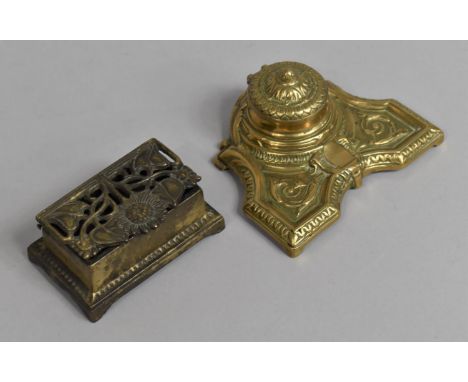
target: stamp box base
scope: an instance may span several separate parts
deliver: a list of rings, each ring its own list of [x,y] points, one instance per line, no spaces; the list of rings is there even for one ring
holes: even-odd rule
[[[91,293],[77,277],[45,246],[42,238],[37,240],[28,247],[28,256],[30,261],[42,267],[54,282],[69,293],[72,298],[79,306],[90,321],[94,322],[100,319],[110,306],[119,298],[164,266],[205,237],[220,232],[224,227],[224,221],[221,215],[206,203],[206,212],[201,218],[177,233],[165,244],[151,252],[143,259],[141,268],[136,272],[120,282],[111,283],[110,288],[103,293],[103,297],[90,304],[90,298]]]

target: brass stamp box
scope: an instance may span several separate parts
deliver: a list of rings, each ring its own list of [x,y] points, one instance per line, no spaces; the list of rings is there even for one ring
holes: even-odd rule
[[[197,184],[200,179],[189,167],[185,166],[177,155],[155,139],[151,139],[140,146],[57,201],[36,216],[43,236],[28,248],[28,254],[31,261],[41,266],[53,280],[70,293],[91,321],[98,321],[115,300],[206,236],[221,231],[224,227],[223,217],[205,202],[201,188]]]

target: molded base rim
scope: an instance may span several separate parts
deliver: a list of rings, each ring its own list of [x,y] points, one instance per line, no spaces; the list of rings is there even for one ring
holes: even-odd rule
[[[32,243],[28,248],[28,256],[30,261],[40,266],[54,282],[69,293],[72,298],[78,305],[90,321],[94,322],[100,319],[111,305],[123,295],[128,292],[140,283],[201,240],[207,236],[218,233],[224,229],[225,225],[223,217],[215,210],[206,203],[206,211],[207,221],[199,229],[195,230],[176,245],[160,255],[137,273],[120,285],[118,284],[107,293],[104,298],[91,305],[80,290],[86,289],[71,271],[54,255],[45,246],[41,238]]]

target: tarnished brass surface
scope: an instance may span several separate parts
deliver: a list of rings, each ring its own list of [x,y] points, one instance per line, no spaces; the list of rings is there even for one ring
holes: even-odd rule
[[[299,255],[306,244],[339,218],[340,204],[344,194],[350,188],[360,187],[363,177],[373,172],[399,169],[407,165],[428,149],[441,143],[444,137],[442,131],[395,100],[369,100],[350,95],[329,81],[325,81],[319,73],[304,64],[293,62],[280,62],[263,66],[260,71],[248,77],[248,89],[235,103],[231,123],[231,138],[221,143],[221,150],[215,162],[222,169],[232,169],[245,184],[245,198],[243,208],[246,214],[270,234],[291,257]]]
[[[207,235],[217,233],[224,228],[224,219],[204,201],[202,190],[197,184],[200,179],[191,169],[184,165],[178,156],[155,139],[151,139],[39,213],[37,217],[43,236],[28,248],[29,260],[42,266],[55,282],[67,290],[77,302],[91,321],[97,321],[115,300]]]

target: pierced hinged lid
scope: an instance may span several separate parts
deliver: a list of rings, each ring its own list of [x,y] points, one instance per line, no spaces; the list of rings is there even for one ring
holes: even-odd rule
[[[189,167],[185,166],[177,155],[155,139],[151,139],[62,198],[37,215],[38,222],[52,234],[54,238],[70,248],[83,259],[90,259],[106,249],[127,241],[133,236],[146,233],[158,227],[168,213],[177,206],[200,179]]]

